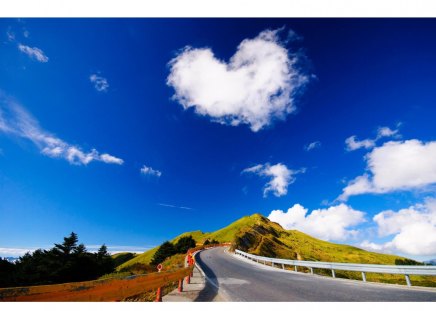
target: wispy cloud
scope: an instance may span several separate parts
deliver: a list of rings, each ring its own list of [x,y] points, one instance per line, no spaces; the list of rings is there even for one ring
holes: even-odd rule
[[[140,172],[144,175],[149,175],[159,177],[161,177],[162,174],[161,171],[153,169],[152,167],[149,167],[145,165],[143,165],[143,166],[140,170]]]
[[[181,209],[188,210],[192,210],[194,209],[189,207],[183,206],[178,206],[170,204],[160,203],[158,203],[158,205],[166,207],[176,208]]]
[[[399,134],[399,130],[398,127],[402,124],[398,122],[397,127],[394,131],[388,127],[379,127],[377,131],[377,135],[376,138],[372,139],[357,140],[356,136],[354,135],[349,137],[345,140],[346,148],[347,151],[352,151],[363,148],[366,149],[370,149],[375,147],[376,146],[376,142],[381,139],[387,137],[399,138],[402,136]]]
[[[93,149],[88,152],[83,151],[80,147],[70,144],[41,128],[37,120],[12,98],[6,96],[0,91],[0,131],[8,135],[15,136],[27,139],[36,145],[42,154],[54,158],[63,158],[72,164],[81,165],[85,165],[93,161],[98,161],[106,163],[123,164],[123,160],[106,153],[100,154],[97,150]]]
[[[36,47],[31,47],[24,45],[20,43],[19,45],[18,43],[18,49],[22,52],[27,55],[31,58],[43,63],[48,62],[49,58],[46,56],[42,50]]]
[[[14,32],[12,30],[8,29],[6,33],[6,34],[8,41],[13,42],[11,41],[15,41],[15,37],[16,37]]]
[[[244,169],[241,173],[252,173],[262,177],[270,178],[270,181],[265,185],[263,194],[265,198],[269,192],[272,192],[275,196],[279,197],[287,194],[288,185],[294,183],[295,179],[294,175],[300,173],[304,173],[305,169],[303,168],[299,170],[293,170],[289,169],[285,164],[280,163],[273,165],[267,164],[259,164],[249,168]]]
[[[107,79],[101,76],[96,74],[92,74],[89,78],[91,82],[94,86],[97,91],[101,92],[105,92],[108,90],[109,86]]]
[[[309,144],[304,146],[304,149],[307,151],[309,151],[320,148],[321,146],[321,142],[319,141],[315,141]]]

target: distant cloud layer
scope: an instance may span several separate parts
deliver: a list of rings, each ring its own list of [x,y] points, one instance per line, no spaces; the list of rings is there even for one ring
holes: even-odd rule
[[[16,248],[8,247],[0,247],[0,257],[19,257],[25,255],[27,252],[32,253],[38,249],[47,249],[47,250],[52,248],[52,246],[44,246],[42,247],[29,247],[25,248],[15,247]],[[156,246],[116,246],[107,245],[108,253],[114,254],[124,252],[142,253]],[[91,252],[97,252],[101,245],[86,245],[86,249]]]
[[[364,157],[367,164],[367,173],[357,177],[348,183],[339,199],[346,200],[349,196],[367,193],[386,193],[401,190],[423,189],[422,188],[436,183],[436,141],[424,142],[415,139],[403,141],[393,141],[387,142],[381,146],[375,148]]]
[[[107,79],[101,76],[96,74],[92,74],[89,78],[91,82],[94,86],[97,91],[101,92],[105,92],[108,90],[109,86]]]
[[[298,170],[294,170],[288,169],[286,165],[280,163],[273,165],[267,164],[260,164],[243,170],[242,173],[252,173],[262,177],[270,178],[270,181],[265,185],[263,193],[265,198],[269,192],[272,192],[275,196],[279,197],[287,194],[288,185],[293,183],[295,180],[294,174],[303,173],[305,169]]]
[[[299,55],[289,53],[278,37],[279,31],[265,30],[253,39],[245,39],[239,45],[235,54],[226,62],[217,58],[210,48],[195,48],[188,46],[176,57],[170,61],[170,74],[167,80],[167,84],[175,89],[174,98],[186,109],[193,107],[197,114],[211,117],[212,121],[234,126],[245,124],[249,125],[252,131],[256,132],[268,126],[276,119],[283,119],[295,110],[295,95],[310,79],[308,75],[300,70],[298,66],[300,59]]]
[[[296,204],[290,208],[285,212],[281,210],[273,210],[268,217],[272,221],[279,223],[284,229],[295,229],[324,240],[345,240],[356,235],[357,231],[350,228],[365,221],[363,212],[353,209],[344,203],[324,209],[313,210],[309,215],[307,209],[300,204]]]
[[[48,62],[49,58],[46,56],[42,50],[36,47],[30,47],[22,44],[18,44],[18,49],[22,52],[27,55],[31,58],[43,63]],[[11,40],[11,38],[8,39]]]
[[[158,170],[156,170],[151,167],[146,167],[148,166],[144,165],[143,166],[140,170],[141,173],[145,175],[149,175],[159,177],[161,177],[162,173]]]
[[[85,165],[93,161],[98,161],[113,164],[123,164],[123,160],[106,153],[100,154],[97,150],[93,149],[89,152],[85,152],[78,146],[72,145],[66,142],[41,128],[37,120],[33,117],[20,105],[10,98],[0,93],[0,131],[6,134],[27,139],[36,145],[42,154],[54,158],[63,158],[72,164],[81,165]]]

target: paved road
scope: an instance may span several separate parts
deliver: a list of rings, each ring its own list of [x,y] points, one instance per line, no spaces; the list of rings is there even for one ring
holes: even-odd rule
[[[197,256],[197,262],[206,275],[209,284],[215,291],[208,290],[208,299],[214,299],[209,295],[221,295],[228,301],[311,301],[320,302],[333,301],[338,302],[347,301],[351,302],[356,301],[436,301],[436,291],[432,289],[407,288],[389,285],[365,283],[358,281],[343,280],[292,272],[264,266],[226,252],[224,247],[201,251]]]

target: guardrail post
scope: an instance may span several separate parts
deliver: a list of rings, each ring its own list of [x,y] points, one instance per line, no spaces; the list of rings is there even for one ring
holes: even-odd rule
[[[363,282],[366,282],[366,273],[364,272],[362,272],[362,278]]]
[[[274,263],[275,262],[271,262],[273,268],[274,266],[275,268]]]
[[[312,267],[308,267],[310,268],[310,272],[313,276],[314,272],[313,274],[313,268]]]
[[[157,290],[157,293],[156,300],[154,301],[158,302],[162,302],[162,293],[161,288],[160,286]]]
[[[295,272],[299,272],[298,271],[296,264],[294,268]]]
[[[183,290],[183,278],[179,280],[178,287],[178,292],[182,292]]]
[[[405,277],[407,285],[407,286],[411,286],[411,283],[409,275],[406,274]]]
[[[283,263],[282,265],[282,269],[285,270],[285,267]]]
[[[332,268],[331,272],[332,270],[332,277],[335,278],[336,276],[335,277],[335,272]]]

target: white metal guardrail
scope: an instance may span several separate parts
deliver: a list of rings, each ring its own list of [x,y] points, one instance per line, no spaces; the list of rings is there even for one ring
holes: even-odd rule
[[[274,264],[281,265],[283,270],[286,265],[294,266],[297,272],[297,266],[309,268],[312,275],[313,273],[313,268],[330,269],[332,272],[332,277],[335,277],[335,270],[352,271],[361,272],[363,281],[366,282],[366,272],[375,273],[398,274],[404,275],[408,286],[411,286],[410,275],[425,275],[436,276],[436,266],[423,266],[401,265],[387,265],[365,264],[341,263],[328,262],[306,261],[293,260],[274,258],[253,255],[239,250],[235,250],[236,254],[241,256],[258,262],[269,263],[274,267]]]

